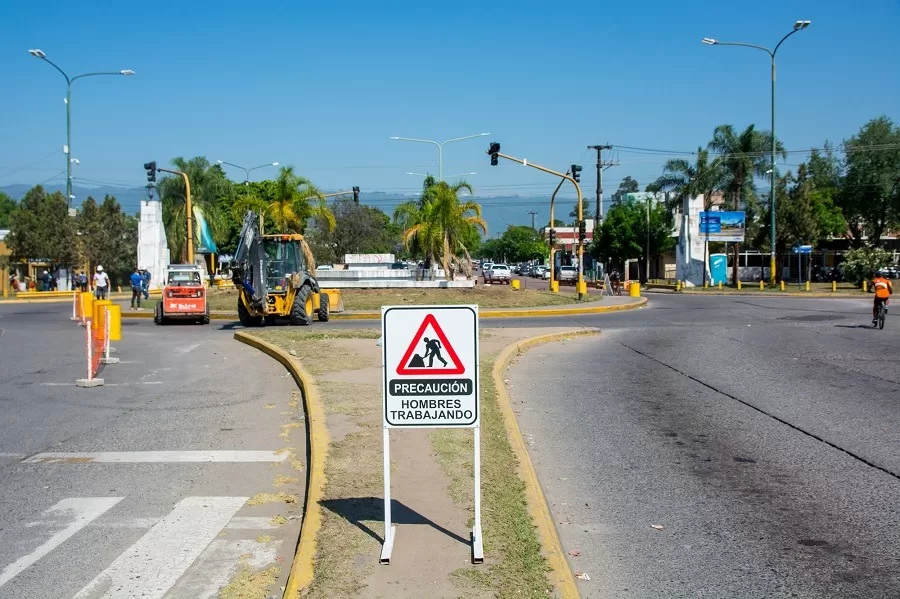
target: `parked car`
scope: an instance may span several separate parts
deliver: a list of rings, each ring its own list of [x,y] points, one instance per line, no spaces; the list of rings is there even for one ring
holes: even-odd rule
[[[550,271],[549,267],[543,267],[542,273],[541,274],[541,278],[544,280],[549,280],[550,278]]]
[[[511,271],[507,264],[492,264],[490,270],[485,270],[483,275],[484,283],[492,283],[509,284],[511,280]]]
[[[578,278],[577,268],[574,266],[560,266],[556,271],[556,279],[561,284],[570,284],[575,285]]]

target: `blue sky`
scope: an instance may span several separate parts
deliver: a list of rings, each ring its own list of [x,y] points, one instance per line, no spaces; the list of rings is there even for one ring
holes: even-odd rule
[[[388,140],[393,135],[441,140],[481,132],[492,136],[445,146],[444,174],[472,171],[476,196],[549,194],[556,182],[538,172],[508,163],[491,168],[484,153],[489,141],[500,141],[504,152],[561,169],[573,162],[583,163],[586,195],[594,188],[593,154],[584,146],[599,143],[689,151],[707,142],[717,124],[769,126],[769,68],[767,55],[750,49],[701,45],[704,36],[771,46],[799,19],[811,19],[811,27],[788,40],[779,52],[777,130],[788,149],[801,149],[847,138],[870,118],[884,113],[900,122],[900,1],[891,0],[850,3],[827,0],[762,3],[699,2],[470,2],[438,3],[417,2],[249,3],[224,0],[173,5],[101,2],[15,2],[4,6],[0,61],[4,92],[0,96],[0,185],[63,181],[65,128],[64,79],[26,51],[38,47],[71,74],[97,70],[135,69],[136,77],[99,77],[77,81],[73,87],[73,156],[79,159],[77,181],[144,185],[143,161],[198,155],[251,166],[273,161],[292,165],[322,187],[414,192],[421,180],[405,172],[437,172],[437,150],[432,146]],[[665,157],[619,151],[620,164],[603,175],[607,198],[626,174],[637,178],[642,187],[659,174]]]

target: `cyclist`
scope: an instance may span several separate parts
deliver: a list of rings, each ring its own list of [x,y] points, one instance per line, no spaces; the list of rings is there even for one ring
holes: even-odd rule
[[[889,279],[885,278],[883,271],[877,271],[875,278],[870,282],[875,295],[873,307],[873,324],[877,324],[877,315],[879,306],[883,304],[885,307],[885,312],[887,312],[887,306],[889,302],[889,298],[893,291],[892,285]]]

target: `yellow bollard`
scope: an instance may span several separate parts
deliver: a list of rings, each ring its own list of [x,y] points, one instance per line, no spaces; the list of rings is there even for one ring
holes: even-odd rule
[[[718,289],[721,290],[723,289],[723,282],[720,281],[717,285]]]
[[[637,281],[632,281],[629,286],[629,297],[641,297],[640,292],[640,283]]]
[[[94,299],[93,292],[87,291],[82,291],[80,295],[81,316],[83,321],[90,319],[93,313],[93,303]]]
[[[836,292],[837,290],[837,286],[836,281],[832,281],[832,292]]]
[[[805,283],[805,291],[808,292],[810,291],[810,283],[811,282],[807,281]]]
[[[121,286],[117,286],[117,290],[119,294],[120,292],[121,294],[122,290]]]
[[[587,284],[586,282],[582,282],[580,283],[576,282],[576,293],[579,293],[583,295],[587,295],[588,291],[587,290]]]
[[[559,282],[557,281],[551,281],[550,284],[550,291],[553,293],[558,293],[559,291]]]
[[[863,292],[867,292],[868,290],[868,281],[864,280],[863,279],[862,286],[862,290]]]
[[[519,290],[520,288],[520,280],[518,279],[513,279],[510,284],[512,290]]]
[[[682,282],[679,280],[676,281],[675,291],[681,291],[682,287]]]
[[[95,300],[92,304],[92,308],[93,328],[96,329],[101,326],[105,326],[105,316],[106,314],[105,307],[112,305],[112,300]]]
[[[783,280],[781,281],[780,282],[780,289],[782,292],[785,291],[785,284]]]
[[[121,306],[117,304],[112,304],[106,307],[106,317],[109,318],[109,323],[110,341],[117,341],[121,340]]]
[[[764,286],[764,281],[762,280],[760,280],[759,285],[760,291],[763,291],[765,287]]]
[[[703,288],[705,290],[707,289],[709,285],[709,281],[704,281]]]
[[[739,279],[737,282],[737,289],[740,290],[742,289],[742,283]]]

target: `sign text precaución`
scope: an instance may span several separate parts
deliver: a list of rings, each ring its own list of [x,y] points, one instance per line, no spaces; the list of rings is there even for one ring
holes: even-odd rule
[[[432,379],[402,380],[394,379],[389,382],[390,394],[394,396],[435,396],[458,395],[471,395],[474,390],[473,379]]]

